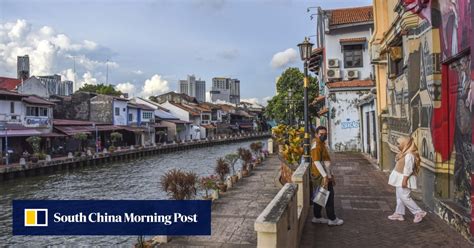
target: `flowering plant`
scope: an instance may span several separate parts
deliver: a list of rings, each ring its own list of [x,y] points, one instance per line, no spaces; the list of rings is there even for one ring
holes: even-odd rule
[[[217,188],[217,183],[219,180],[219,178],[215,175],[209,175],[211,176],[207,176],[201,177],[200,182],[200,184],[201,188],[205,190],[206,196],[207,198],[208,196],[208,191]]]

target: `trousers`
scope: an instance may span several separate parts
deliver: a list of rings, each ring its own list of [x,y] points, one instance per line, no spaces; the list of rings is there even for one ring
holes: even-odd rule
[[[396,196],[397,202],[396,209],[395,213],[402,215],[405,215],[405,207],[409,209],[409,210],[413,215],[417,213],[422,211],[420,208],[411,197],[410,195],[412,190],[408,188],[396,187]]]
[[[327,203],[325,208],[326,210],[327,218],[331,220],[335,220],[336,218],[334,207],[334,190],[332,182],[330,181],[328,184],[328,191],[330,192]],[[322,217],[321,213],[322,207],[319,205],[315,203],[313,205],[313,213],[315,218],[320,218]]]

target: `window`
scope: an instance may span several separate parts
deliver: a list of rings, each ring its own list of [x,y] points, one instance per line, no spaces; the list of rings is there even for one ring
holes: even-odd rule
[[[120,108],[119,107],[115,107],[115,115],[118,116],[120,115]]]
[[[363,45],[345,45],[343,46],[344,64],[344,68],[350,68],[363,67],[363,49],[364,51]]]
[[[154,113],[150,112],[143,112],[142,117],[144,119],[152,119],[152,114]]]
[[[10,113],[15,113],[15,107],[14,102],[10,102]]]
[[[27,111],[26,111],[27,116],[34,116],[47,117],[48,115],[48,109],[43,107],[27,107]]]
[[[128,116],[128,121],[131,122],[133,121],[133,114],[129,113]]]

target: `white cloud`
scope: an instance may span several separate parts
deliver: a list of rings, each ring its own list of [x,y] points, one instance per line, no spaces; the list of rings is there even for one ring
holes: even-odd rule
[[[106,59],[111,57],[113,52],[109,49],[89,40],[77,41],[72,40],[67,34],[57,33],[52,26],[44,26],[39,28],[35,28],[26,20],[19,19],[13,22],[0,23],[0,75],[11,76],[16,75],[16,70],[17,56],[29,55],[30,59],[30,75],[49,75],[57,73],[65,75],[67,68],[71,68],[75,60],[76,70],[80,76],[88,73],[85,78],[92,81],[93,75],[97,74],[101,71],[104,71],[108,63],[109,68],[117,68],[120,66],[115,62],[106,62]]]
[[[138,75],[142,75],[143,73],[143,71],[139,70],[136,70],[132,71],[132,73]]]
[[[86,84],[90,84],[94,85],[97,84],[98,81],[97,78],[94,77],[91,72],[87,71],[87,72],[83,74],[82,79],[79,83],[78,86],[78,88]]]
[[[156,74],[151,77],[151,78],[146,80],[143,86],[143,89],[141,93],[142,96],[147,97],[152,95],[156,95],[168,92],[169,90],[169,86],[168,81],[163,79],[161,75]]]
[[[257,98],[248,98],[244,99],[241,99],[241,102],[246,102],[254,104],[259,104],[259,99]]]
[[[269,100],[273,99],[272,98],[271,96],[267,96],[263,98],[261,102],[261,103],[263,106],[267,106]]]
[[[258,98],[247,98],[241,99],[241,102],[245,102],[258,105],[266,106],[268,101],[269,100],[273,97],[270,96],[267,96],[260,99]]]
[[[292,63],[293,63],[297,60],[298,56],[298,54],[296,50],[292,48],[289,48],[285,50],[285,51],[274,54],[270,63],[273,68],[282,68],[287,66]]]
[[[211,95],[210,97],[210,93],[208,90],[205,94],[205,101],[208,102],[212,102]]]
[[[123,93],[128,93],[130,97],[135,95],[135,89],[136,91],[135,85],[129,82],[124,82],[126,83],[121,83],[117,85],[116,84],[116,89],[122,92]]]

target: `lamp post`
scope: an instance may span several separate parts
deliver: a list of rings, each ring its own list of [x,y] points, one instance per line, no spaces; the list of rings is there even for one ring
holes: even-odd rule
[[[99,150],[98,143],[98,129],[95,123],[92,124],[92,125],[95,130],[95,140],[96,154],[98,154],[98,148]]]
[[[304,61],[304,126],[304,132],[305,130],[304,139],[304,156],[305,162],[310,162],[310,140],[309,127],[308,104],[308,90],[309,86],[308,71],[308,61],[310,58],[313,44],[309,42],[308,38],[306,36],[305,39],[302,43],[298,44],[302,61]]]

